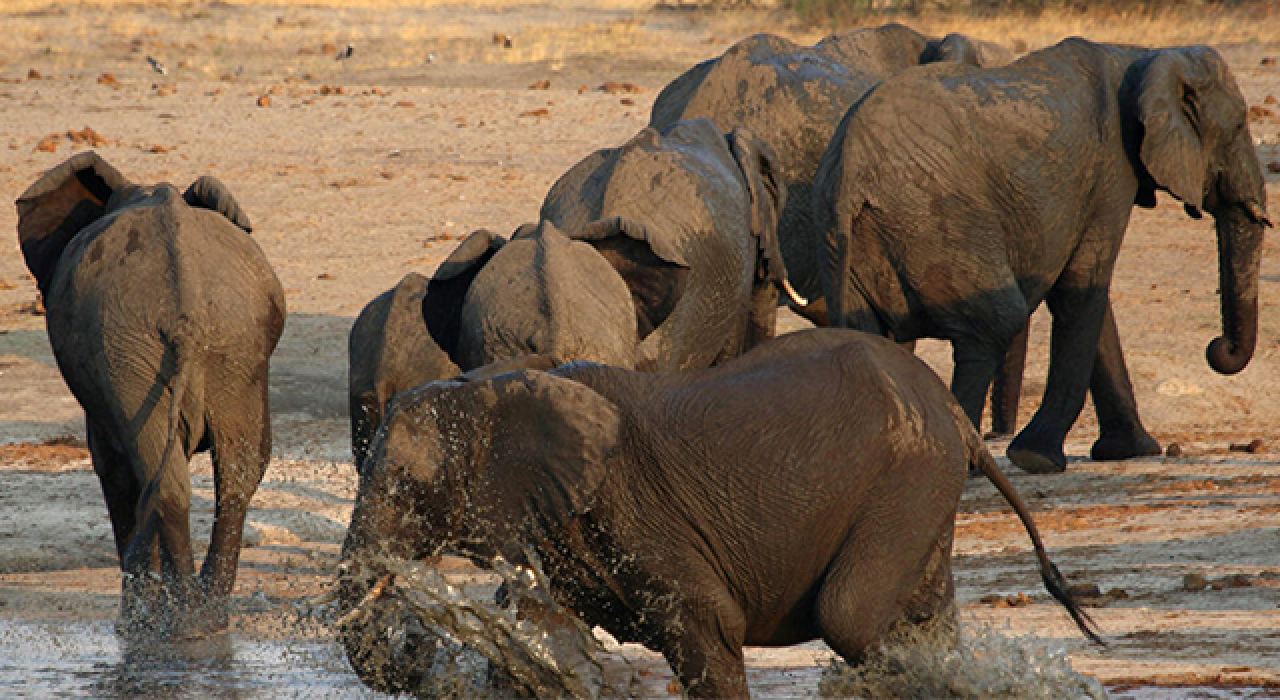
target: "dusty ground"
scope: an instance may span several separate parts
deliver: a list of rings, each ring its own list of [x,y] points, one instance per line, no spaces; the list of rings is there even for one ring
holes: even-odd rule
[[[627,0],[583,6],[500,2],[480,6],[355,2],[356,8],[256,3],[115,3],[109,0],[63,8],[22,0],[0,8],[0,199],[11,202],[39,174],[82,147],[66,132],[86,129],[104,157],[136,181],[188,181],[211,172],[229,184],[255,223],[255,236],[282,278],[290,308],[289,323],[271,369],[276,458],[255,500],[236,593],[246,639],[284,634],[270,616],[326,588],[354,495],[345,409],[346,331],[363,304],[409,271],[430,272],[462,235],[481,226],[507,232],[535,215],[546,187],[591,149],[618,144],[644,125],[649,107],[660,87],[688,66],[754,30],[778,31],[810,41],[818,36],[767,16],[648,10]],[[1149,429],[1165,443],[1177,441],[1182,457],[1096,464],[1084,458],[1095,431],[1090,408],[1069,442],[1070,470],[1063,476],[1015,476],[1015,483],[1039,511],[1038,521],[1061,568],[1076,580],[1100,587],[1094,614],[1111,644],[1107,650],[1085,645],[1039,586],[1025,538],[990,487],[973,482],[964,503],[956,549],[959,598],[969,619],[1049,638],[1070,650],[1077,669],[1101,678],[1115,690],[1154,685],[1235,685],[1280,688],[1280,256],[1268,243],[1261,280],[1262,325],[1258,351],[1250,368],[1234,378],[1214,375],[1203,360],[1203,345],[1217,333],[1216,249],[1209,224],[1188,219],[1167,202],[1152,212],[1136,210],[1112,292],[1142,410]],[[0,259],[0,621],[109,619],[120,585],[103,502],[85,453],[81,413],[57,375],[40,317],[33,312],[34,288],[15,245]],[[1201,23],[1125,18],[922,20],[920,26],[938,34],[955,27],[1017,48],[1037,48],[1071,33],[1148,43],[1214,42],[1230,61],[1250,105],[1257,106],[1251,127],[1263,164],[1280,161],[1280,23],[1228,16]],[[810,668],[826,652],[813,648],[755,652],[749,658],[758,678],[770,670]],[[1034,408],[1046,370],[1047,318],[1036,317],[1023,421]],[[207,536],[212,495],[207,457],[198,459],[193,529]],[[782,693],[806,694],[813,676],[775,673],[770,687]],[[923,343],[922,353],[946,377],[948,354],[939,343]],[[1280,175],[1268,174],[1273,218],[1280,220]],[[14,231],[14,209],[0,206],[0,230]],[[1262,439],[1261,451],[1237,452],[1230,447]],[[332,53],[351,43],[354,56],[338,63]],[[610,81],[638,88],[621,92],[598,89]],[[144,61],[150,55],[168,67],[166,76]],[[511,37],[511,48],[495,43],[495,33]]]

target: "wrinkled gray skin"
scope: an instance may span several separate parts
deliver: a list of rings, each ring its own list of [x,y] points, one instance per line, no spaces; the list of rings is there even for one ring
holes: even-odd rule
[[[817,304],[810,309],[796,308],[817,322],[821,321],[820,249],[815,248],[811,231],[811,195],[813,178],[826,147],[847,109],[879,82],[911,66],[941,61],[960,62],[981,66],[1002,65],[1012,60],[1012,54],[1004,48],[957,34],[934,40],[898,23],[880,27],[859,29],[829,36],[812,47],[798,45],[782,37],[763,33],[744,39],[720,56],[697,65],[670,83],[656,98],[649,125],[660,130],[682,119],[710,118],[725,132],[744,127],[762,139],[778,158],[780,176],[789,194],[779,225],[778,235],[790,282],[800,295]]]
[[[456,376],[462,371],[433,340],[426,326],[422,306],[429,280],[418,273],[408,273],[397,286],[377,297],[366,306],[356,320],[349,334],[349,404],[354,464],[358,467],[363,462],[367,449],[382,418],[385,407],[397,393],[434,380]]]
[[[93,152],[85,152],[49,171],[17,200],[21,249],[44,297],[50,341],[61,372],[86,415],[89,449],[104,493],[124,574],[121,629],[126,635],[190,637],[218,631],[228,626],[228,597],[235,579],[245,512],[269,461],[271,445],[267,391],[268,363],[285,321],[285,295],[264,255],[249,235],[249,221],[225,187],[213,177],[201,177],[183,194],[169,185],[135,186]],[[191,495],[188,460],[194,452],[213,449],[217,520],[200,574],[195,573],[188,524]]]
[[[823,279],[832,323],[907,340],[923,337],[947,338],[954,346],[953,392],[976,426],[996,366],[1042,300],[1053,314],[1050,369],[1043,402],[1031,422],[1010,445],[1008,455],[1021,468],[1038,473],[1065,469],[1062,444],[1091,389],[1099,412],[1101,436],[1092,449],[1095,459],[1113,459],[1156,452],[1160,448],[1140,424],[1107,294],[1117,254],[1133,206],[1154,207],[1157,189],[1179,198],[1193,217],[1205,209],[1215,217],[1218,237],[1223,334],[1207,349],[1210,366],[1224,375],[1242,371],[1254,352],[1257,329],[1257,280],[1266,214],[1263,180],[1246,122],[1246,104],[1226,64],[1214,50],[1203,47],[1150,50],[1070,39],[1001,68],[986,70],[963,66],[929,66],[908,70],[882,84],[849,112],[829,147],[815,180],[814,217],[827,252]]]
[[[386,558],[417,559],[454,551],[487,563],[496,553],[518,563],[529,546],[539,556],[559,602],[622,641],[639,642],[664,655],[691,697],[746,697],[742,647],[791,645],[819,638],[854,663],[895,625],[955,616],[950,560],[956,508],[970,468],[983,471],[1017,510],[1033,539],[1046,585],[1089,633],[1087,619],[1067,594],[1065,581],[1049,561],[1026,509],[945,387],[919,359],[887,340],[833,328],[789,334],[716,368],[681,374],[648,374],[578,362],[544,373],[518,371],[478,382],[436,382],[397,396],[362,469],[360,488],[343,550],[339,599],[348,612],[383,578]],[[341,631],[353,668],[371,686],[393,693],[415,682],[384,648],[388,634],[355,621]],[[396,598],[373,599],[372,621]]]
[[[550,190],[541,208],[541,223],[523,227],[485,263],[476,262],[460,308],[429,290],[424,307],[444,316],[455,313],[456,336],[432,334],[464,370],[524,355],[545,355],[557,363],[579,360],[651,370],[675,371],[703,367],[734,356],[773,334],[778,287],[785,275],[777,247],[775,221],[785,202],[771,154],[749,133],[740,129],[726,136],[708,119],[678,123],[662,133],[646,128],[621,147],[594,152],[563,175]],[[463,284],[451,288],[451,299],[456,301]]]

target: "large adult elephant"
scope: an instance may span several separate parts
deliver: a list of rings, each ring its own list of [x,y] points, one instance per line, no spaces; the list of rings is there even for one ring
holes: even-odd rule
[[[1011,52],[999,46],[953,33],[942,39],[932,39],[896,22],[877,28],[866,28],[835,34],[811,46],[800,46],[786,38],[761,33],[740,41],[719,57],[702,62],[672,81],[655,99],[649,125],[660,130],[682,119],[710,118],[724,131],[745,127],[764,141],[777,157],[779,178],[788,191],[788,200],[779,223],[778,237],[791,284],[811,305],[796,309],[822,325],[824,305],[820,301],[820,250],[815,249],[811,228],[811,194],[814,175],[829,141],[849,107],[881,81],[909,67],[939,61],[960,62],[981,66],[1003,65],[1013,59]]]
[[[742,646],[784,646],[821,638],[843,657],[855,663],[896,625],[954,618],[954,587],[950,566],[956,508],[970,468],[984,472],[1014,508],[1031,535],[1045,585],[1092,637],[1087,617],[1071,598],[1066,583],[1047,557],[1028,511],[942,383],[920,360],[888,340],[843,330],[820,329],[783,336],[719,367],[688,373],[652,374],[577,362],[549,372],[511,372],[483,381],[435,382],[396,397],[361,471],[360,487],[343,550],[338,594],[344,612],[341,637],[354,668],[366,683],[390,693],[412,688],[433,640],[379,623],[396,596],[386,580],[387,558],[419,560],[455,551],[486,566],[497,553],[517,563],[532,549],[545,567],[554,597],[590,625],[663,653],[691,697],[746,697]],[[368,599],[373,610],[353,610]]]
[[[221,630],[228,625],[228,597],[235,579],[246,510],[270,460],[271,442],[267,392],[268,364],[285,322],[285,296],[267,260],[250,236],[250,222],[230,193],[215,177],[203,176],[182,193],[170,185],[135,186],[92,151],[76,155],[45,174],[17,199],[19,240],[25,260],[43,294],[50,342],[63,377],[86,414],[89,449],[105,497],[124,574],[121,625],[127,634],[194,636]],[[194,452],[213,449],[216,513],[212,536],[200,574],[195,574],[188,522],[191,493],[188,460]]]
[[[424,302],[429,327],[442,329],[437,341],[467,370],[501,360],[527,355],[547,355],[559,363],[583,359],[623,367],[673,371],[703,367],[738,354],[773,333],[773,310],[784,273],[775,238],[777,216],[785,201],[772,156],[750,133],[739,130],[726,135],[707,119],[678,123],[662,132],[647,127],[621,147],[594,152],[565,173],[546,195],[537,225],[525,225],[483,263],[452,270],[454,285],[438,297],[429,288]]]
[[[1263,180],[1246,122],[1246,104],[1224,60],[1206,47],[1151,50],[1070,39],[1003,67],[930,66],[909,70],[885,82],[848,113],[828,149],[815,180],[814,217],[825,246],[824,286],[833,323],[908,340],[925,336],[949,339],[954,348],[953,392],[976,426],[995,368],[1035,307],[1045,300],[1053,316],[1050,369],[1042,406],[1007,451],[1014,463],[1033,473],[1064,470],[1063,442],[1092,386],[1102,426],[1093,454],[1120,457],[1146,453],[1153,443],[1139,423],[1107,295],[1116,256],[1133,206],[1154,206],[1157,189],[1181,199],[1191,217],[1208,210],[1216,220],[1220,254],[1223,335],[1208,347],[1208,361],[1216,371],[1229,374],[1243,370],[1254,352],[1257,327],[1257,280],[1266,214]]]

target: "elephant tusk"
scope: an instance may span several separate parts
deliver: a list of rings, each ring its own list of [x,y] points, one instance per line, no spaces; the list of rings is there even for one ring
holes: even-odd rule
[[[783,290],[794,304],[801,306],[807,306],[810,302],[799,294],[793,287],[787,278],[783,278],[781,284]]]
[[[382,597],[388,587],[392,584],[395,575],[392,573],[388,573],[379,580],[360,601],[358,604],[336,621],[335,626],[341,628],[350,624],[363,609],[367,605]]]
[[[1272,223],[1268,218],[1265,210],[1260,204],[1255,201],[1248,201],[1244,203],[1244,208],[1249,217],[1256,223],[1268,228],[1272,227]]]

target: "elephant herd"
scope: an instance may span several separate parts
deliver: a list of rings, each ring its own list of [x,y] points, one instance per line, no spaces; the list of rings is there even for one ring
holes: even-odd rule
[[[987,475],[1020,516],[1035,545],[1045,585],[1091,638],[1095,631],[1046,554],[1029,513],[982,443],[978,426],[992,379],[1002,391],[992,412],[998,428],[1012,425],[1028,318],[1043,300],[1053,315],[1050,372],[1041,408],[1008,448],[1012,463],[1032,473],[1064,470],[1063,442],[1091,390],[1101,423],[1094,458],[1127,458],[1160,450],[1139,420],[1107,291],[1132,206],[1154,206],[1157,189],[1181,199],[1189,216],[1213,215],[1219,239],[1223,333],[1207,351],[1210,365],[1223,374],[1243,370],[1256,345],[1258,272],[1267,203],[1240,92],[1220,55],[1204,47],[1151,50],[1071,39],[1015,60],[1005,49],[955,34],[936,40],[896,24],[836,34],[808,48],[769,34],[751,37],[674,79],[657,97],[649,125],[623,145],[590,153],[550,187],[536,220],[505,236],[479,229],[428,277],[413,272],[364,308],[348,337],[352,450],[361,481],[339,568],[339,601],[349,611],[383,585],[386,557],[426,559],[457,552],[478,562],[536,554],[566,606],[588,623],[663,653],[691,696],[745,696],[742,647],[822,640],[853,662],[897,625],[955,616],[950,560],[956,510],[967,474]],[[206,175],[185,190],[134,184],[91,151],[49,170],[18,199],[20,247],[45,302],[50,340],[63,377],[86,412],[88,443],[107,503],[124,577],[120,629],[136,635],[197,636],[225,629],[246,511],[270,459],[267,366],[286,319],[283,292],[242,211],[224,184]],[[188,527],[191,454],[213,450],[217,517],[204,564],[196,573]],[[341,629],[352,665],[367,684],[394,692],[405,682],[378,645],[380,630]],[[902,346],[924,336],[950,340],[956,365],[950,389]],[[779,302],[827,328],[773,337]]]

